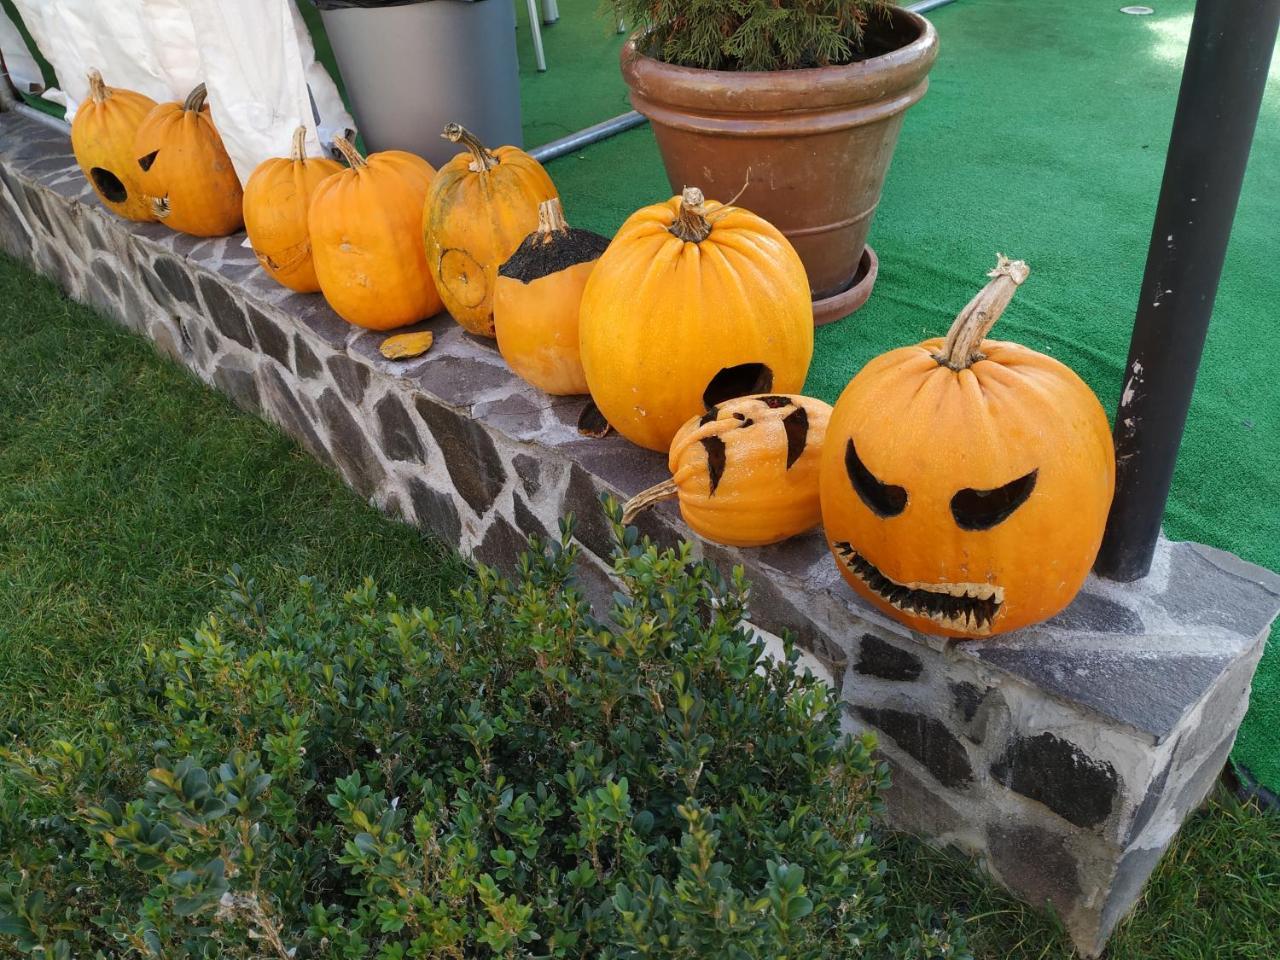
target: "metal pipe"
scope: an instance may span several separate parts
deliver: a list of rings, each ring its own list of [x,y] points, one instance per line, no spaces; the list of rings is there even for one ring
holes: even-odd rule
[[[56,117],[22,102],[18,102],[13,107],[13,111],[45,125],[65,135],[69,135],[70,125],[65,119]]]
[[[593,125],[528,151],[538,162],[547,162],[582,148],[602,141],[646,122],[645,118],[634,110]],[[919,2],[907,5],[905,9],[922,14],[956,1],[954,0],[921,0]],[[622,24],[619,20],[619,33],[623,32]]]
[[[1123,582],[1139,579],[1149,571],[1162,520],[1234,218],[1280,20],[1280,0],[1201,0],[1196,7],[1114,429],[1117,463],[1117,489],[1095,570],[1102,576]]]

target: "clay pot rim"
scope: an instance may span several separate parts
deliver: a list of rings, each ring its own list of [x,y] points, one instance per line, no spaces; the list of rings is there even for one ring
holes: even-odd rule
[[[938,35],[930,20],[900,7],[890,7],[891,17],[906,21],[917,29],[917,37],[902,47],[881,55],[845,65],[772,71],[730,71],[671,65],[641,52],[636,48],[637,33],[630,37],[621,51],[621,68],[634,96],[672,106],[688,107],[730,114],[751,114],[770,109],[806,111],[859,102],[883,100],[920,83],[928,74],[938,53]]]

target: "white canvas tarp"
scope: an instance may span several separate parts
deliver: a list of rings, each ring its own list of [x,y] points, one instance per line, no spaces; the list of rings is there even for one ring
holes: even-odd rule
[[[35,42],[57,72],[70,119],[87,94],[89,69],[99,69],[109,85],[134,89],[158,100],[181,100],[200,81],[207,85],[212,115],[242,182],[264,158],[288,155],[293,132],[299,124],[308,126],[312,151],[353,125],[326,70],[316,63],[310,37],[292,0],[13,0]],[[0,36],[7,62],[20,40],[11,25]]]

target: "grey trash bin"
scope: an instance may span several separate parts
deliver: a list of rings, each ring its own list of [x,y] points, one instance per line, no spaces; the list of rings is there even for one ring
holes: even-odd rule
[[[368,150],[401,149],[420,155],[438,168],[458,152],[458,147],[439,136],[447,122],[460,122],[489,146],[523,145],[513,0],[316,0],[358,124]]]

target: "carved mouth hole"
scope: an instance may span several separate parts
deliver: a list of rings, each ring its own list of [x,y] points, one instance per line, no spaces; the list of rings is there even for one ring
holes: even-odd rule
[[[157,158],[158,150],[156,150],[138,159],[139,165],[144,172],[149,171]]]
[[[986,584],[903,584],[889,578],[847,542],[841,541],[834,544],[836,554],[842,564],[876,595],[899,610],[928,618],[944,626],[986,634],[1002,608],[1004,596],[1002,588]]]
[[[767,392],[772,389],[773,379],[773,372],[767,365],[760,363],[747,363],[721,369],[710,381],[703,394],[704,407],[710,408],[729,400],[749,395]]]
[[[91,178],[99,193],[106,199],[112,202],[121,203],[128,199],[127,190],[121,180],[113,173],[105,168],[93,167],[90,171]]]
[[[1033,471],[1002,486],[991,490],[964,489],[955,494],[951,501],[951,509],[958,526],[965,530],[978,531],[990,529],[1005,520],[1029,498],[1036,484],[1038,470]]]

